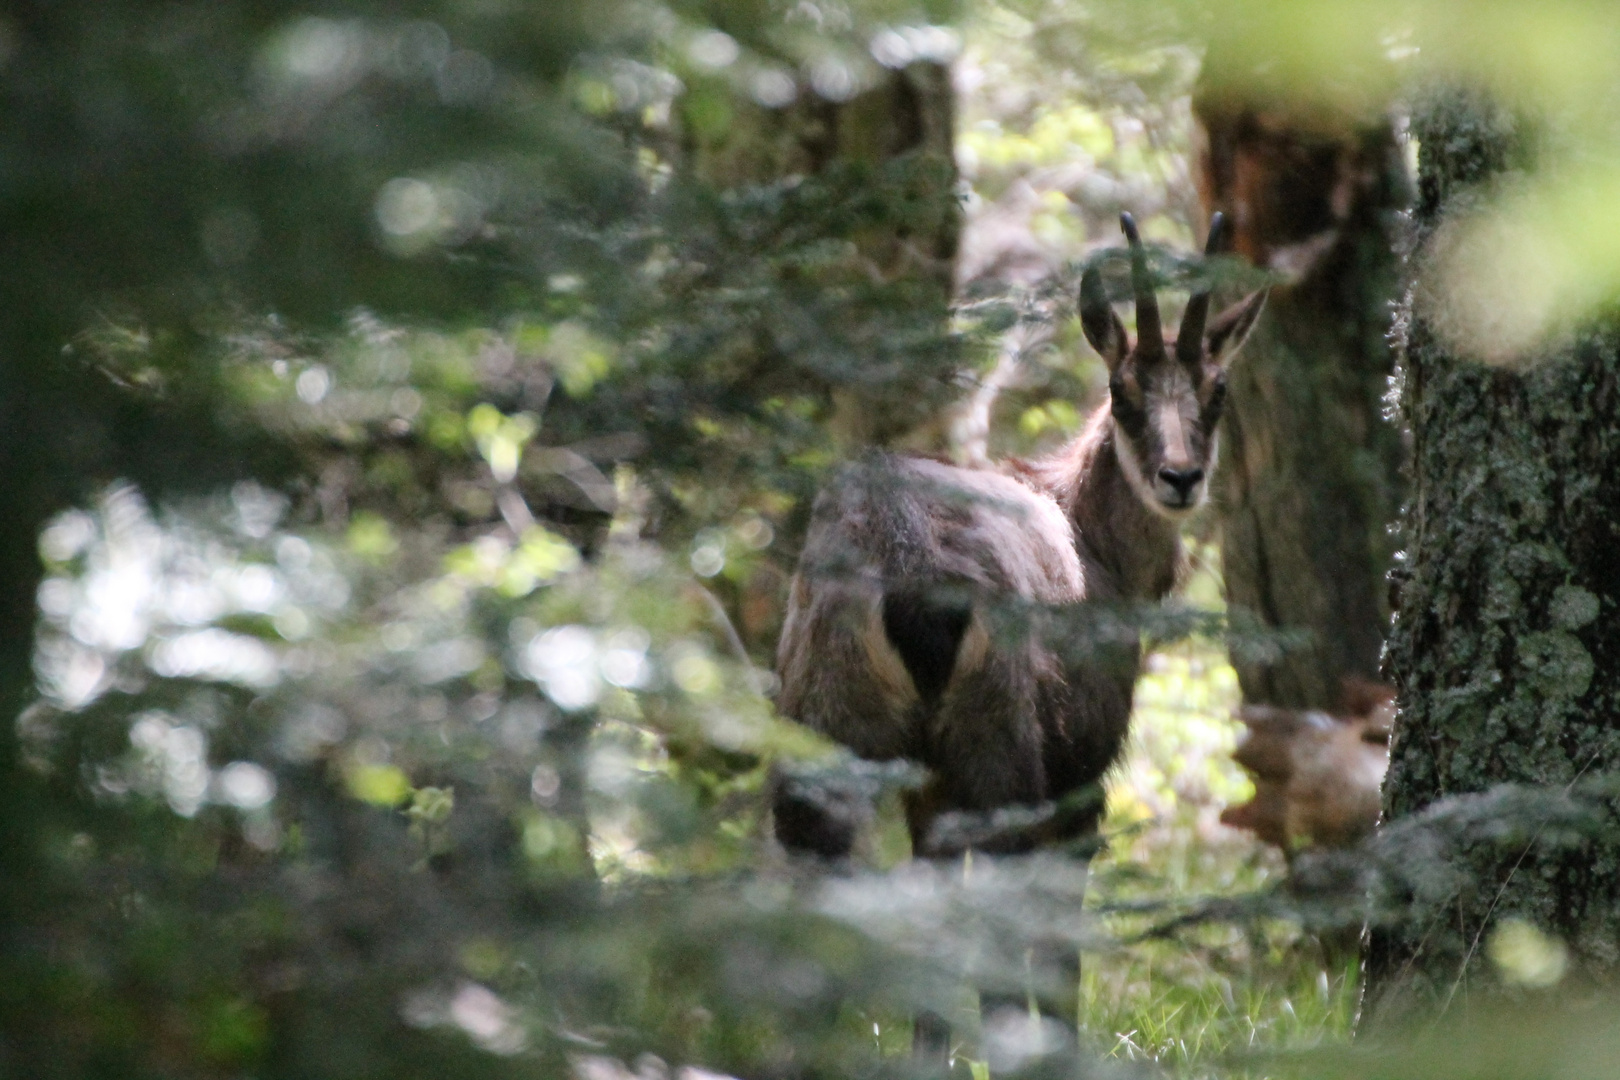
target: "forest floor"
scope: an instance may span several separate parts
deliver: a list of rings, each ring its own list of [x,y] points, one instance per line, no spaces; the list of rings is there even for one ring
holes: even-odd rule
[[[1116,947],[1083,957],[1080,1013],[1083,1031],[1094,1050],[1110,1058],[1152,1062],[1176,1077],[1247,1075],[1254,1056],[1347,1040],[1359,989],[1354,942],[1324,943],[1289,924],[1272,921],[1246,927],[1211,922],[1161,939],[1131,941],[1165,920],[1168,915],[1117,910],[1168,899],[1179,908],[1195,898],[1250,894],[1279,883],[1287,871],[1281,854],[1248,834],[1219,824],[1220,809],[1249,799],[1253,786],[1231,756],[1242,729],[1232,714],[1241,694],[1221,643],[1192,639],[1150,654],[1137,684],[1132,743],[1127,759],[1111,778],[1105,833],[1109,846],[1094,862],[1086,906],[1097,912]],[[1191,582],[1188,599],[1203,606],[1219,606],[1219,583],[1207,571]],[[1201,564],[1218,565],[1206,552]]]
[[[1151,655],[1138,686],[1131,753],[1109,787],[1108,848],[1095,860],[1086,902],[1118,945],[1083,957],[1080,1014],[1083,1031],[1093,1050],[1110,1058],[1151,1062],[1178,1077],[1247,1075],[1246,1060],[1275,1051],[1300,1049],[1348,1039],[1358,992],[1354,943],[1324,943],[1289,924],[1271,920],[1247,927],[1213,921],[1162,939],[1132,940],[1165,921],[1168,915],[1117,910],[1169,900],[1178,911],[1195,898],[1241,895],[1276,885],[1286,873],[1280,852],[1218,822],[1221,808],[1247,799],[1253,790],[1230,756],[1241,728],[1231,715],[1238,700],[1237,679],[1218,645],[1194,640]]]

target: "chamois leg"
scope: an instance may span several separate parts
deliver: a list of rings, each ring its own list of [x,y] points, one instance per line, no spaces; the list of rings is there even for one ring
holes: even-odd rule
[[[850,856],[862,827],[872,818],[873,810],[864,792],[857,790],[854,785],[831,778],[789,775],[779,772],[772,777],[772,804],[775,834],[779,842],[790,852],[815,855],[827,859],[844,859]]]
[[[952,1029],[948,1020],[933,1010],[920,1010],[913,1015],[913,1031],[912,1054],[918,1065],[938,1074],[943,1074],[949,1069]]]
[[[1078,1042],[1080,955],[1073,943],[1060,940],[1037,941],[1025,954],[1024,988],[1017,992],[980,992],[982,1054],[987,1058],[1032,1058],[1073,1050]]]
[[[814,593],[798,579],[778,656],[782,687],[778,709],[870,761],[887,761],[906,757],[916,723],[916,693],[900,659],[886,639],[882,623],[881,592],[864,581],[826,582]],[[848,858],[863,827],[874,816],[869,793],[856,777],[813,768],[779,772],[771,779],[776,838],[789,850],[834,859]]]
[[[1033,654],[1023,650],[991,650],[983,624],[976,619],[964,635],[951,681],[927,727],[928,763],[937,775],[937,797],[932,800],[934,810],[994,811],[1005,807],[1038,805],[1048,797],[1042,735],[1037,718],[1037,689]],[[1037,839],[1017,833],[967,844],[934,828],[913,837],[914,851],[925,856],[956,855],[965,845],[996,853],[1029,850]],[[918,815],[918,824],[934,815]]]
[[[1114,756],[1120,737],[1108,722],[1115,714],[1128,715],[1129,683],[1074,677],[1072,670],[1054,678],[1059,662],[1048,653],[1032,649],[988,654],[980,665],[965,663],[944,704],[937,728],[939,736],[960,739],[959,754],[972,753],[977,735],[978,760],[998,760],[1002,769],[976,773],[968,797],[992,806],[1057,802],[1053,815],[1025,829],[1007,830],[981,846],[984,850],[1005,853],[1062,848],[1082,873],[1089,861],[1087,840],[1096,837],[1103,806],[1102,790],[1094,779]],[[1071,1050],[1078,1042],[1080,955],[1073,941],[1055,938],[1034,943],[1027,956],[1026,981],[1021,991],[982,993],[981,1012],[987,1048],[1007,1039],[1004,1052],[1037,1054]],[[994,756],[986,751],[987,720],[1022,720],[1018,726],[995,729],[1012,751]],[[1075,685],[1084,685],[1102,716],[1074,706],[1068,697]],[[1053,717],[1095,719],[1077,740]]]
[[[971,841],[934,827],[941,812],[950,808],[987,812],[1014,806],[1036,807],[1049,797],[1041,729],[1037,719],[1038,683],[1036,666],[1041,658],[1032,650],[990,650],[981,624],[968,627],[952,678],[927,733],[937,780],[907,805],[915,850],[921,856],[946,857],[958,855],[964,845],[995,854],[1026,852],[1051,838],[1043,828],[1019,829]],[[986,1050],[1017,1055],[1049,1053],[1074,1044],[1077,978],[1073,962],[1061,965],[1055,985],[1049,977],[1048,947],[1030,956],[1032,970],[1022,992],[993,991],[980,994],[981,1027]]]

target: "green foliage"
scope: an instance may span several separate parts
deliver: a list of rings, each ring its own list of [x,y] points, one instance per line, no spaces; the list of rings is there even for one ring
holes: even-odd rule
[[[720,191],[669,167],[682,42],[711,29],[697,13],[559,4],[526,9],[308,10],[287,18],[244,5],[31,8],[1,20],[9,170],[0,189],[10,262],[5,286],[8,413],[27,418],[6,451],[14,610],[41,599],[37,647],[13,632],[6,693],[34,698],[3,758],[7,938],[0,1061],[34,1075],[554,1074],[586,1046],[742,1069],[787,1054],[841,1060],[835,1003],[855,986],[890,994],[894,972],[824,917],[715,888],[757,863],[766,763],[824,749],[771,716],[749,648],[765,651],[786,556],[774,548],[834,453],[824,421],[844,385],[921,418],[946,395],[958,353],[938,286],[873,277],[847,258],[857,239],[938,212],[909,194],[932,165],[910,160],[838,168],[804,181]],[[817,47],[865,42],[870,24],[806,28],[761,8],[753,21],[791,95],[806,93]],[[811,974],[777,985],[783,964]]]
[[[766,664],[812,493],[852,438],[840,424],[851,401],[899,433],[930,432],[997,348],[1032,361],[991,424],[995,443],[1027,450],[1074,429],[1103,380],[1078,347],[1065,276],[1130,202],[1154,239],[1180,246],[1193,236],[1186,99],[1196,56],[1183,21],[1096,4],[602,4],[314,3],[291,13],[243,2],[21,4],[0,15],[0,306],[0,507],[0,691],[21,714],[0,741],[0,1068],[35,1077],[615,1076],[641,1055],[745,1075],[902,1075],[915,1008],[962,1016],[973,986],[1013,995],[1073,978],[1028,958],[1034,942],[1082,950],[1082,1051],[1203,1075],[1235,1068],[1233,1054],[1343,1038],[1355,987],[1342,951],[1319,957],[1310,912],[1281,886],[1282,866],[1214,824],[1219,806],[1246,793],[1231,764],[1233,677],[1212,640],[1229,631],[1214,581],[1195,582],[1192,609],[1014,613],[1062,628],[1078,649],[1157,640],[1138,698],[1139,741],[1111,788],[1108,838],[1082,915],[1083,866],[1064,853],[936,867],[904,863],[897,802],[915,770],[859,767],[772,712]],[[964,49],[971,87],[960,140],[973,228],[1007,210],[1029,265],[979,258],[954,309],[931,240],[955,240],[957,164],[934,152],[883,153],[882,92]],[[872,867],[827,874],[783,861],[763,832],[771,769],[788,765],[854,777],[887,801]],[[1590,679],[1568,641],[1599,614],[1593,593],[1563,589],[1533,665],[1561,701]],[[1520,932],[1490,946],[1498,965],[1544,978],[1557,943]],[[806,132],[846,106],[842,151],[801,169]],[[1458,842],[1480,843],[1501,798],[1454,814]],[[992,1032],[962,1054],[1008,1075]],[[1547,811],[1573,844],[1585,812],[1560,803]]]
[[[12,109],[0,203],[16,273],[5,278],[7,406],[27,424],[7,446],[11,605],[37,614],[37,633],[9,638],[7,692],[29,704],[5,749],[4,961],[0,1061],[34,1075],[540,1075],[647,1052],[723,1070],[898,1071],[910,1009],[959,997],[979,929],[943,941],[881,932],[850,910],[840,884],[779,867],[761,832],[769,767],[790,758],[848,767],[769,710],[763,669],[809,494],[841,450],[831,419],[850,393],[903,430],[931,422],[957,390],[957,373],[1018,307],[1000,300],[952,325],[938,274],[905,272],[887,238],[933,232],[953,215],[948,164],[921,154],[833,161],[813,174],[717,188],[682,163],[682,140],[715,138],[741,93],[770,116],[780,95],[855,94],[888,64],[950,55],[957,32],[875,8],[842,21],[771,10],[603,8],[587,21],[566,3],[524,12],[442,5],[413,14],[316,8],[287,18],[231,4],[205,8],[71,7],[7,16],[4,92]],[[1040,164],[1077,142],[1143,169],[1078,103],[1042,113],[1010,163]],[[1039,926],[1054,914],[987,867],[970,905],[989,914],[1012,899]],[[1009,937],[971,976],[1021,986],[1023,924],[991,919]],[[1138,635],[1137,613],[1117,612],[1085,631],[1099,640]],[[1037,437],[1072,428],[1078,415],[1049,395]],[[1158,736],[1182,758],[1231,739],[1225,735]],[[1060,258],[1079,253],[1059,205],[1047,203]],[[1167,637],[1205,623],[1170,615],[1153,624]],[[1054,351],[1055,393],[1076,384]]]

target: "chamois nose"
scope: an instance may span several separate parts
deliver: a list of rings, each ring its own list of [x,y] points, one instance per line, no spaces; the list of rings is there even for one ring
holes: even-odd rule
[[[1188,501],[1194,488],[1204,477],[1204,469],[1195,467],[1182,469],[1166,468],[1159,469],[1158,477],[1178,493],[1182,502]]]

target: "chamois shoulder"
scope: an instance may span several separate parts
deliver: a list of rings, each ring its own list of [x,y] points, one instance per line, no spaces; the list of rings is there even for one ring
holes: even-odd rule
[[[1098,464],[1105,444],[1112,435],[1112,421],[1108,407],[1104,405],[1093,412],[1080,432],[1061,445],[1035,457],[1010,459],[1002,466],[1022,483],[1052,498],[1066,514],[1073,515],[1080,490]]]

